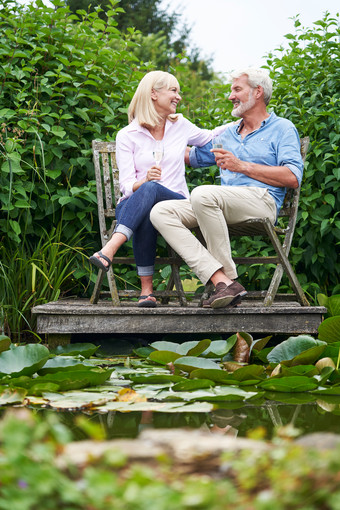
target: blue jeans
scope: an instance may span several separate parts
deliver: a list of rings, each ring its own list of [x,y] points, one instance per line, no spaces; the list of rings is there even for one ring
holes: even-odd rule
[[[185,199],[183,195],[172,191],[155,181],[150,181],[143,184],[128,198],[119,203],[116,208],[116,214],[117,224],[115,228],[115,232],[119,232],[124,234],[128,241],[133,234],[133,250],[139,276],[148,276],[154,274],[154,264],[156,253],[157,230],[153,226],[150,220],[150,212],[153,206],[159,202],[168,200]]]

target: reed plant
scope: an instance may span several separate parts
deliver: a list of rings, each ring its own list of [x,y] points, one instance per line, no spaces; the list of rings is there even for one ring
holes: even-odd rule
[[[35,320],[31,313],[32,307],[55,300],[73,293],[78,295],[86,290],[86,283],[82,283],[81,277],[86,271],[84,267],[85,256],[84,249],[81,245],[84,237],[82,231],[73,235],[68,245],[62,241],[63,221],[49,231],[45,230],[37,244],[31,244],[29,236],[25,236],[20,246],[11,242],[3,243],[0,247],[0,321],[2,332],[11,337],[13,341],[23,342],[34,336],[39,339],[35,332]]]

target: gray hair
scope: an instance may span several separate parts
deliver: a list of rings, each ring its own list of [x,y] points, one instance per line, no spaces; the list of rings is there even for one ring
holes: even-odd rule
[[[250,87],[255,88],[260,85],[263,88],[265,105],[268,105],[272,96],[272,81],[267,70],[262,68],[256,68],[250,67],[233,71],[229,76],[229,81],[231,82],[236,79],[241,77],[243,75],[247,75]]]

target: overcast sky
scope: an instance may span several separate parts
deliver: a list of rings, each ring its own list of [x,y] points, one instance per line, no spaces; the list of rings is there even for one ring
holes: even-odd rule
[[[169,5],[170,12],[181,12],[188,25],[192,27],[191,34],[191,39],[195,45],[200,48],[202,57],[214,56],[213,67],[217,72],[227,73],[236,68],[252,66],[260,66],[265,64],[264,56],[269,52],[282,45],[286,45],[285,34],[294,32],[294,22],[291,18],[300,13],[300,21],[304,27],[312,27],[314,22],[322,18],[326,10],[334,15],[340,11],[340,0],[215,0],[163,0],[160,7],[164,8]]]

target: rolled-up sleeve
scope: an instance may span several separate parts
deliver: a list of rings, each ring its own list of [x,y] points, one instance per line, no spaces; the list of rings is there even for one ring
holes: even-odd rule
[[[202,147],[194,147],[190,150],[189,157],[190,165],[194,168],[215,165],[215,158],[214,154],[210,151],[212,147],[212,143],[211,141]]]
[[[291,171],[296,177],[300,186],[303,173],[303,163],[301,155],[300,142],[299,136],[297,131],[294,126],[293,126],[281,133],[280,141],[278,145],[278,152],[277,156],[278,160],[278,166],[283,166],[288,167]]]
[[[209,166],[216,164],[214,154],[210,152],[212,145],[211,139],[216,136],[220,135],[229,127],[233,126],[236,123],[233,122],[216,127],[210,134],[208,143],[203,144],[195,143],[191,141],[190,142],[198,147],[192,147],[190,151],[189,156],[190,166],[194,168]]]

